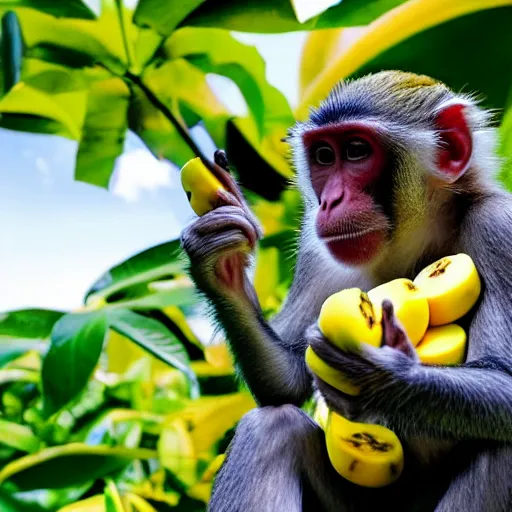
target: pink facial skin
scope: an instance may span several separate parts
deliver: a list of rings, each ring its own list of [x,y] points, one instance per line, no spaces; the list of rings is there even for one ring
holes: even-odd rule
[[[385,152],[374,131],[363,123],[350,122],[326,127],[311,131],[304,136],[304,143],[310,156],[311,183],[319,201],[319,208],[316,221],[317,234],[326,245],[333,257],[339,261],[351,265],[361,265],[373,259],[386,239],[387,218],[380,211],[370,191],[383,170],[385,163]],[[364,143],[369,151],[368,155],[358,160],[348,159],[348,153],[354,140],[359,144]],[[316,161],[316,151],[327,144],[334,151],[333,160],[331,164],[321,164]]]

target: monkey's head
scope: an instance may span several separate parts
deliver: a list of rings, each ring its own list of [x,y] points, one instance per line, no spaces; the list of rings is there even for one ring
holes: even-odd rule
[[[398,241],[405,237],[412,238],[420,229],[423,241],[433,209],[439,210],[447,194],[453,194],[475,165],[476,145],[486,144],[480,135],[487,133],[488,114],[478,108],[470,97],[457,95],[443,84],[431,78],[403,72],[387,71],[339,84],[319,107],[311,112],[309,120],[297,123],[289,135],[298,184],[304,195],[306,208],[305,223],[311,233],[320,239],[335,260],[350,265],[369,265],[376,257],[399,248]]]

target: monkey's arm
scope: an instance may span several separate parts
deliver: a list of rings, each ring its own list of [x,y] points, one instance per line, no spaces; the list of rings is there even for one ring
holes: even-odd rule
[[[374,413],[381,417],[387,426],[404,436],[411,436],[462,439],[481,439],[501,441],[512,441],[512,360],[491,355],[497,354],[497,350],[488,350],[488,356],[483,351],[480,358],[457,367],[437,367],[420,364],[414,352],[409,353],[387,346],[380,348],[362,345],[359,354],[344,352],[331,345],[317,332],[310,340],[315,352],[330,365],[340,370],[353,383],[361,388],[361,394],[353,398],[354,412],[363,418]],[[317,380],[320,390],[332,408],[341,412],[347,397],[321,381]],[[402,330],[400,336],[405,337]]]
[[[311,392],[311,378],[307,371],[304,360],[304,352],[307,345],[304,336],[305,328],[317,318],[323,299],[343,287],[331,272],[323,272],[322,267],[303,250],[299,254],[294,281],[285,305],[270,327],[264,319],[253,287],[245,274],[251,245],[254,246],[257,235],[253,220],[244,209],[233,206],[223,206],[208,213],[198,219],[182,233],[182,244],[191,261],[190,272],[197,286],[205,295],[218,322],[224,330],[237,365],[256,401],[260,406],[288,404],[301,405]]]

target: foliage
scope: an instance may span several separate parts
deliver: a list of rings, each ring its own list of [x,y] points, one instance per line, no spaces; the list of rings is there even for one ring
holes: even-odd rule
[[[228,155],[252,207],[263,224],[265,235],[258,247],[253,282],[265,315],[270,316],[280,308],[291,282],[301,201],[295,189],[283,191],[293,173],[287,160],[287,146],[281,140],[295,117],[302,118],[338,80],[385,68],[401,68],[437,76],[456,88],[482,92],[486,105],[505,110],[510,106],[510,73],[500,63],[510,60],[512,48],[505,31],[512,15],[511,0],[367,0],[344,0],[307,21],[307,1],[184,0],[172,3],[159,0],[140,0],[132,11],[119,0],[102,0],[99,17],[80,0],[0,0],[2,17],[0,127],[72,138],[79,142],[75,171],[76,179],[107,188],[128,129],[136,133],[158,158],[165,158],[179,166],[199,151],[191,129],[200,125]],[[1,510],[107,511],[204,510],[214,475],[221,463],[235,424],[255,403],[235,378],[233,365],[224,342],[211,346],[196,327],[203,310],[186,270],[177,239],[139,253],[107,271],[90,288],[79,311],[19,310],[0,314],[0,506]],[[312,29],[304,47],[300,73],[301,102],[293,113],[284,96],[266,81],[265,63],[254,48],[239,42],[230,30],[271,33]],[[235,116],[216,96],[208,82],[208,74],[224,75],[236,84],[248,104],[246,117]],[[508,109],[503,118],[501,151],[506,160],[511,157],[512,115]],[[510,186],[509,167],[505,166],[500,176]]]

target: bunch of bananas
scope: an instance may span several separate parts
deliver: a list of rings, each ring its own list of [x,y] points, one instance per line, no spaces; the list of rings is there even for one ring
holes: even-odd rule
[[[464,329],[453,322],[467,314],[477,301],[481,291],[481,284],[477,270],[471,258],[465,254],[458,254],[440,259],[422,270],[414,280],[396,279],[375,288],[367,293],[357,288],[345,289],[329,297],[323,304],[318,321],[319,330],[332,343],[342,349],[353,349],[355,344],[366,343],[378,347],[382,344],[382,301],[387,298],[393,303],[395,314],[416,349],[419,358],[424,364],[453,365],[463,362],[466,349],[467,337]],[[395,481],[401,474],[403,467],[403,451],[400,441],[392,431],[383,426],[353,422],[331,411],[320,411],[316,415],[325,430],[327,448],[331,462],[338,473],[351,482],[365,487],[382,487]],[[342,372],[331,368],[309,346],[306,352],[306,362],[311,371],[328,384],[349,395],[358,395],[359,389],[343,378]]]

